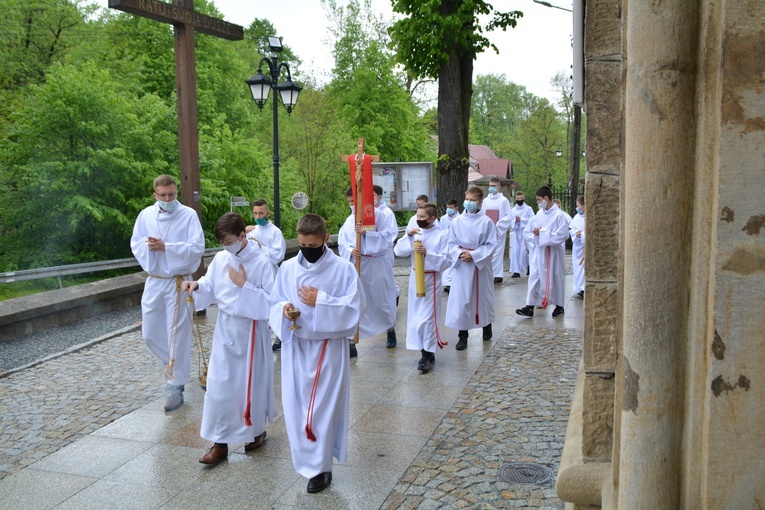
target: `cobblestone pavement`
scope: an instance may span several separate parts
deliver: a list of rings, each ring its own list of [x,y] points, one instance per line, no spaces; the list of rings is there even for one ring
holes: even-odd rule
[[[581,320],[576,318],[575,306],[568,307],[565,321],[539,317],[532,319],[515,318],[514,310],[525,297],[526,279],[507,280],[498,287],[498,320],[495,324],[495,342],[425,444],[388,494],[381,508],[564,508],[556,497],[553,480],[541,486],[514,484],[498,480],[499,467],[505,462],[534,462],[548,465],[557,474],[581,350]],[[18,471],[163,396],[162,370],[145,346],[138,330],[94,341],[86,346],[0,378],[0,479]],[[210,338],[215,317],[199,318],[203,337]],[[396,269],[396,279],[404,295],[408,281],[408,271]],[[197,370],[197,359],[193,356],[192,378]],[[396,349],[393,356],[405,356],[406,351]],[[399,330],[402,325],[402,308],[399,308]]]
[[[563,508],[563,504],[557,499],[552,481],[541,486],[512,484],[499,480],[497,474],[501,465],[507,462],[531,462],[549,465],[557,474],[581,351],[581,330],[533,330],[528,320],[517,327],[508,327],[465,388],[456,402],[387,499],[385,508],[520,508]]]
[[[164,382],[161,368],[145,346],[140,329],[117,336],[93,341],[88,346],[62,356],[52,357],[43,362],[0,378],[0,473],[0,479],[25,467],[162,396]],[[201,318],[200,329],[209,339],[213,326]],[[197,373],[197,361],[192,354],[192,376]]]

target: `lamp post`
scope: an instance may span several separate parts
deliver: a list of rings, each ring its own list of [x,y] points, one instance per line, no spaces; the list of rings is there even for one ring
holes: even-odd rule
[[[292,82],[289,66],[285,63],[278,61],[278,55],[283,49],[280,39],[275,36],[268,36],[268,43],[271,57],[262,57],[259,63],[257,73],[250,78],[246,82],[250,88],[251,94],[259,109],[262,110],[272,88],[278,92],[282,102],[289,115],[295,106],[302,87]],[[274,178],[274,224],[280,228],[279,170],[278,113],[278,100],[275,93],[273,101],[273,156]],[[286,71],[287,79],[283,83],[276,84],[282,70]],[[268,66],[266,76],[261,72],[264,64]]]

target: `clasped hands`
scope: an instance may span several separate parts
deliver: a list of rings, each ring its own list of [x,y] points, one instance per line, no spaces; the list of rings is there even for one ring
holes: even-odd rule
[[[148,237],[146,242],[150,251],[165,251],[165,242],[161,239],[152,237]]]

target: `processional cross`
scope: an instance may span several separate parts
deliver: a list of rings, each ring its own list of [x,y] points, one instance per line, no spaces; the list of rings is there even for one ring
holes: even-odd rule
[[[195,30],[206,34],[231,40],[243,40],[243,27],[201,14],[194,11],[193,0],[175,0],[170,4],[154,0],[110,0],[108,7],[173,25],[174,29],[178,128],[181,202],[195,210],[201,222],[201,206],[198,135],[198,123],[196,89],[195,50]],[[201,276],[202,260],[199,269],[194,276]]]
[[[371,197],[364,196],[364,186],[365,178],[369,180],[369,184],[371,184],[371,163],[368,167],[365,173],[363,166],[365,154],[365,138],[358,138],[357,149],[355,156],[355,170],[351,174],[351,186],[355,188],[355,223],[360,225],[363,221],[365,204]],[[362,236],[361,232],[356,232],[356,249],[361,249]],[[355,266],[358,274],[360,275],[361,269],[361,257],[357,257],[355,262]],[[358,343],[359,339],[359,330],[357,325],[357,330],[354,337],[354,343]],[[380,161],[379,156],[373,155],[369,155],[370,161]],[[351,161],[351,156],[344,155],[341,159],[345,162]],[[374,208],[373,202],[371,207]],[[372,216],[374,219],[374,212]]]

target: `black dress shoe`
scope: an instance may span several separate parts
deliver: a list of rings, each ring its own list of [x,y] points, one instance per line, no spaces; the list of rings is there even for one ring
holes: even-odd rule
[[[556,306],[552,314],[552,317],[559,317],[564,315],[564,308],[561,306]]]
[[[272,350],[275,351],[280,351],[281,349],[281,343],[279,340],[272,345]]]
[[[331,484],[332,478],[332,472],[324,472],[310,479],[307,486],[307,492],[312,493],[317,493],[322,491],[327,488]]]
[[[448,294],[450,291],[450,286],[448,285],[446,286],[444,286],[443,290]]]
[[[467,345],[468,337],[468,331],[466,330],[459,330],[458,335],[458,341],[456,345],[456,350],[462,350],[466,349]]]
[[[534,309],[533,306],[528,305],[524,307],[516,310],[516,313],[519,315],[529,317],[533,317],[534,313]]]
[[[520,278],[521,275],[518,273],[513,273],[511,276],[511,278]]]
[[[491,340],[492,336],[492,324],[489,324],[483,327],[483,339],[484,341]]]
[[[583,300],[584,298],[584,291],[580,291],[579,293],[578,291],[578,297]]]
[[[357,349],[355,345],[356,344],[351,343],[349,347],[350,353],[350,358],[356,358],[358,355]]]
[[[494,283],[496,284],[501,283],[503,282],[503,278],[499,277],[494,277]]]
[[[435,361],[435,357],[434,353],[429,352],[421,349],[422,357],[419,361],[417,369],[424,374],[431,370],[432,365]]]
[[[392,348],[396,347],[397,343],[396,332],[395,334],[395,329],[391,329],[387,331],[387,336],[386,347],[388,348]]]

